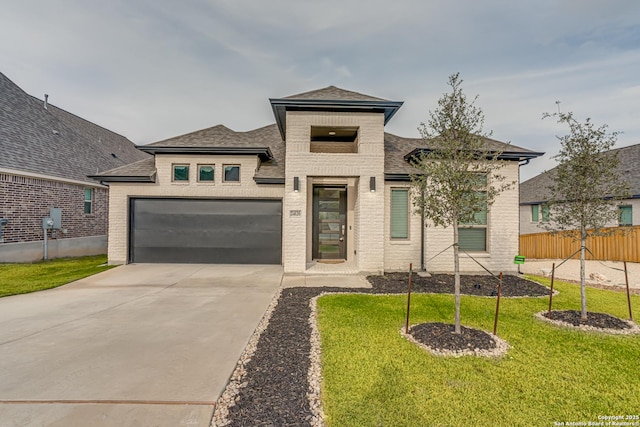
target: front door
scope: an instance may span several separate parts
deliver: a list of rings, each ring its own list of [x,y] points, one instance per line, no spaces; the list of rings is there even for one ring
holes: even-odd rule
[[[313,191],[313,258],[317,260],[346,260],[346,230],[347,226],[346,221],[346,186],[314,186]]]

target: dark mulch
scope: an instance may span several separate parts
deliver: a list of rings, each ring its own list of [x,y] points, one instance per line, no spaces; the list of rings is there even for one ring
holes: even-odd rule
[[[336,287],[284,289],[267,327],[261,335],[255,353],[246,365],[246,387],[242,387],[236,399],[236,404],[229,409],[230,426],[240,427],[245,426],[310,426],[311,411],[307,396],[309,386],[307,376],[310,364],[310,327],[308,321],[310,314],[309,300],[323,292],[338,292],[375,294],[388,293],[404,293],[407,289],[408,274],[388,274],[384,276],[371,276],[367,279],[372,283],[373,289],[357,289]],[[547,288],[518,277],[506,276],[502,294],[506,296],[545,295],[549,292]],[[453,293],[453,276],[437,275],[430,278],[420,278],[415,274],[413,292]],[[488,276],[463,276],[464,292],[471,295],[490,295],[495,286],[495,280]]]
[[[631,326],[626,322],[616,317],[603,313],[587,313],[587,319],[583,321],[580,311],[572,310],[568,310],[566,311],[553,311],[544,313],[543,316],[552,320],[561,321],[576,326],[586,326],[603,329],[614,329],[618,330],[631,329]]]
[[[423,323],[411,327],[409,333],[419,342],[427,345],[433,349],[456,352],[468,350],[472,351],[477,350],[495,350],[496,344],[491,335],[483,331],[462,326],[460,335],[455,333],[455,328],[453,324],[437,323]]]
[[[500,294],[507,297],[526,296],[544,296],[549,294],[549,289],[537,283],[512,275],[504,275]],[[412,280],[412,291],[428,293],[454,293],[454,276],[446,274],[435,274],[430,277],[421,277],[414,273]],[[461,275],[461,293],[466,295],[485,296],[493,296],[497,295],[498,280],[490,275]],[[408,273],[390,273],[385,275],[371,276],[367,277],[375,288],[381,290],[390,289],[390,292],[395,292],[399,289],[406,290],[408,282]]]

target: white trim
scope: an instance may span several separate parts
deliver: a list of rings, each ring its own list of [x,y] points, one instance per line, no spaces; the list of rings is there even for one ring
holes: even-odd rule
[[[109,188],[108,186],[97,183],[93,181],[81,181],[52,176],[17,170],[4,168],[0,168],[0,173],[20,176],[51,181],[61,182],[85,186],[85,187],[89,186],[97,188]]]

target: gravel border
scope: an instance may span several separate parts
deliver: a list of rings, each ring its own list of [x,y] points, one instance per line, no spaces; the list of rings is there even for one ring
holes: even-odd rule
[[[320,340],[317,324],[317,297],[326,294],[362,294],[391,295],[406,294],[406,283],[396,282],[378,286],[374,284],[372,288],[312,287],[281,288],[275,296],[243,353],[222,395],[217,401],[211,423],[211,427],[229,426],[233,427],[250,426],[278,427],[293,426],[306,426],[317,427],[324,426],[324,417],[321,401],[321,363]],[[413,293],[429,293],[415,289]]]
[[[609,334],[620,335],[627,335],[640,334],[640,328],[636,323],[623,319],[618,319],[629,325],[629,329],[622,329],[600,328],[587,325],[583,325],[577,326],[570,323],[558,320],[550,319],[544,315],[549,312],[547,310],[533,314],[535,317],[542,321],[566,328],[570,329]]]
[[[282,287],[276,293],[270,303],[243,351],[231,376],[222,394],[216,403],[214,412],[212,416],[211,427],[220,427],[228,425],[231,422],[228,417],[230,408],[235,405],[241,388],[246,387],[247,383],[243,381],[247,373],[246,366],[250,361],[257,348],[260,337],[268,325],[272,315],[277,305],[282,293]]]
[[[498,358],[506,354],[510,347],[508,343],[497,336],[485,331],[484,332],[492,338],[495,344],[495,348],[490,350],[478,349],[478,348],[471,350],[458,350],[456,351],[433,348],[426,344],[417,340],[410,333],[412,328],[418,324],[414,324],[409,327],[409,334],[405,333],[405,329],[403,326],[400,330],[400,335],[404,337],[404,338],[436,356],[443,357],[450,357],[457,358],[465,356],[474,356],[481,357]]]

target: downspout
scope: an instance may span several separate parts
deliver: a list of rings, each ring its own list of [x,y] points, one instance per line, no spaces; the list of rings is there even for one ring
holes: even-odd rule
[[[422,213],[421,218],[421,271],[426,271],[425,258],[425,224],[424,213]]]
[[[425,223],[424,206],[421,210],[421,271],[426,271],[425,258]],[[423,195],[424,196],[424,192]],[[424,201],[424,197],[423,198]]]

